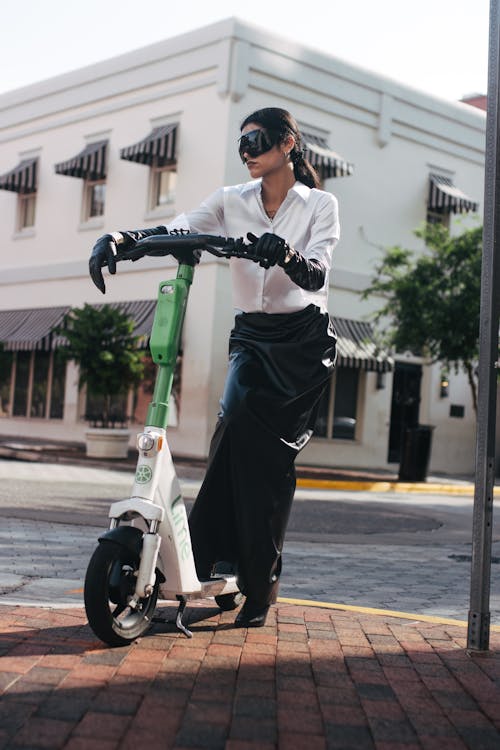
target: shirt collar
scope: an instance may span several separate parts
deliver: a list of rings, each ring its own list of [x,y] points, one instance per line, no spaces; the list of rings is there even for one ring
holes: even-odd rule
[[[310,193],[311,189],[303,183],[297,180],[294,184],[290,189],[298,195],[305,201],[307,201]],[[262,180],[260,177],[259,179],[250,181],[243,184],[240,195],[251,192],[259,192],[261,188]]]

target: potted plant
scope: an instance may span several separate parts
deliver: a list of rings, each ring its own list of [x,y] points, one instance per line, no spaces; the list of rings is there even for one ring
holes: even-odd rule
[[[86,304],[81,309],[70,309],[57,333],[66,339],[62,351],[65,360],[74,360],[79,368],[79,388],[87,386],[87,393],[98,398],[99,410],[84,415],[91,426],[86,432],[86,445],[87,455],[92,457],[123,458],[127,456],[130,432],[126,427],[128,418],[125,412],[117,413],[113,405],[118,396],[126,396],[130,388],[140,383],[143,371],[143,358],[137,347],[138,337],[133,335],[134,321],[123,313],[107,304],[97,307]]]

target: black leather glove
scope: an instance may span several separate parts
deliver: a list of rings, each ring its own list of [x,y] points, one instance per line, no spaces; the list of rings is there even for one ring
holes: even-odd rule
[[[247,233],[247,239],[252,243],[251,252],[259,258],[259,265],[266,268],[276,265],[283,266],[286,258],[290,250],[289,246],[283,238],[271,233],[265,233],[258,238],[253,233]]]
[[[326,277],[326,268],[318,259],[306,259],[302,254],[290,247],[286,241],[274,234],[266,233],[259,238],[248,232],[247,237],[252,244],[249,249],[252,254],[259,257],[259,265],[266,268],[276,264],[282,267],[285,272],[296,285],[308,291],[318,291],[324,285]]]
[[[133,246],[139,240],[148,236],[167,233],[165,226],[157,226],[159,227],[137,230],[116,232],[104,235],[98,239],[93,248],[89,261],[89,272],[93,282],[102,293],[105,294],[105,284],[101,268],[108,265],[109,273],[113,275],[116,273],[116,256],[120,249],[128,249]]]
[[[101,268],[107,265],[110,274],[116,274],[116,261],[115,257],[117,253],[117,235],[105,234],[97,240],[93,248],[89,261],[89,271],[92,281],[103,294],[105,294],[105,284]]]

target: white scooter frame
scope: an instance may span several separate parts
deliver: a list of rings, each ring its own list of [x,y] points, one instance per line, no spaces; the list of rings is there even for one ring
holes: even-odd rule
[[[150,343],[153,359],[158,365],[158,374],[145,428],[137,437],[138,458],[131,497],[112,504],[109,510],[110,526],[108,531],[99,537],[99,545],[89,563],[85,581],[85,606],[90,625],[98,637],[113,646],[131,642],[148,630],[154,617],[157,598],[179,601],[175,625],[190,638],[192,634],[181,621],[188,600],[214,596],[221,609],[235,609],[242,599],[234,571],[224,572],[224,564],[209,580],[199,580],[196,572],[185,504],[167,441],[166,429],[168,405],[188,294],[194,272],[193,266],[180,263],[176,280],[162,282],[159,288],[158,301]],[[205,235],[190,235],[175,230],[173,235],[157,235],[141,240],[133,249],[116,258],[136,260],[146,254],[164,255],[173,250],[208,250],[218,256],[251,258],[243,241]]]

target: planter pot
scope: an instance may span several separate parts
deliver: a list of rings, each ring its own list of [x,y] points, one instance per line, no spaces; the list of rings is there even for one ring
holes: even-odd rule
[[[107,428],[90,428],[85,431],[86,445],[86,452],[87,456],[95,458],[111,458],[120,459],[127,458],[129,441],[131,432],[127,429]]]

